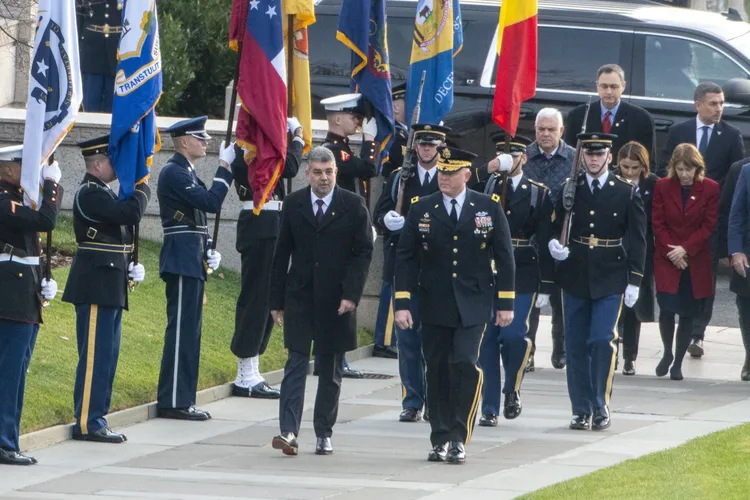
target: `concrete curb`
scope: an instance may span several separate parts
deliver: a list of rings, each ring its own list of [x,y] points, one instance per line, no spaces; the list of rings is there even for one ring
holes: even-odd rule
[[[73,424],[63,424],[22,435],[19,440],[21,450],[26,451],[47,447],[72,439]],[[112,428],[119,428],[132,425],[156,418],[157,412],[156,401],[113,413],[106,417]],[[227,383],[222,385],[205,389],[198,392],[196,396],[196,406],[203,405],[230,397],[233,383]],[[373,345],[368,345],[347,353],[347,361],[352,362],[371,357],[373,350]],[[269,384],[274,385],[279,384],[283,378],[283,369],[263,374]],[[308,373],[312,373],[313,367],[313,361],[309,362]]]

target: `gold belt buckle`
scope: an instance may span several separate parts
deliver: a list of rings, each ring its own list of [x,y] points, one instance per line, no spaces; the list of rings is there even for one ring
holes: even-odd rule
[[[589,244],[590,248],[596,247],[599,246],[599,238],[595,237],[590,237],[589,240]]]

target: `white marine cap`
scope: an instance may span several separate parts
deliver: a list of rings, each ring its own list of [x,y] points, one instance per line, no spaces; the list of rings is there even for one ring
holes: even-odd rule
[[[360,93],[351,93],[349,94],[344,94],[331,97],[321,100],[321,103],[327,112],[348,112],[358,114],[363,114],[362,110],[359,103],[362,96]]]
[[[23,150],[23,145],[14,145],[16,146],[11,146],[0,148],[0,161],[9,162],[16,162],[20,163],[22,158]]]

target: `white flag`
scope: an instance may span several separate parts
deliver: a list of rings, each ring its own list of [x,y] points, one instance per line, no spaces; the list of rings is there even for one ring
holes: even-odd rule
[[[55,150],[75,122],[82,99],[75,0],[39,0],[33,55],[31,66],[23,151],[21,186],[25,192],[25,204],[33,208],[38,206],[41,167]]]

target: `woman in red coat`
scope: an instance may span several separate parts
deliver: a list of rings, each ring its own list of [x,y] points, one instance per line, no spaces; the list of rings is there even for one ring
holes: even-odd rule
[[[656,376],[665,376],[669,369],[671,380],[682,380],[681,364],[691,339],[694,318],[704,305],[705,299],[714,295],[713,274],[710,247],[710,237],[717,222],[719,193],[719,184],[704,177],[705,167],[704,162],[696,147],[690,144],[680,144],[675,149],[669,164],[667,178],[661,179],[655,185],[652,207],[652,222],[655,239],[654,268],[658,302],[660,309],[659,324],[664,350],[663,356],[656,369]],[[675,315],[680,316],[677,331],[676,349],[673,357],[672,348],[674,339]]]

